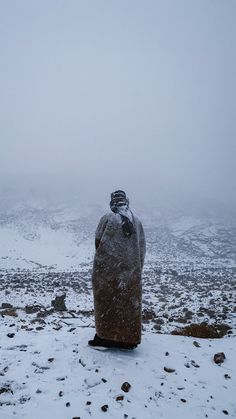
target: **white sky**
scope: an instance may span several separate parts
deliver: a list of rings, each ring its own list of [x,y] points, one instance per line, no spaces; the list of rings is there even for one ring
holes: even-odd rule
[[[203,201],[207,199],[235,203],[236,172],[235,168],[236,152],[236,1],[232,0],[143,0],[71,1],[49,0],[32,1],[0,0],[0,177],[6,181],[10,176],[36,176],[72,179],[78,184],[82,183],[94,192],[106,193],[115,188],[124,188],[131,194],[139,194],[148,199],[158,198],[162,194],[192,197]]]

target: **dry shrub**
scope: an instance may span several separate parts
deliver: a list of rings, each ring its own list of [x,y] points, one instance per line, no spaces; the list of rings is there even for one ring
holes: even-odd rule
[[[179,328],[171,332],[172,335],[191,336],[191,337],[202,338],[212,339],[213,338],[221,338],[227,334],[231,328],[229,325],[225,324],[217,324],[209,325],[205,322],[203,322],[199,324],[194,324],[194,323],[183,328]]]

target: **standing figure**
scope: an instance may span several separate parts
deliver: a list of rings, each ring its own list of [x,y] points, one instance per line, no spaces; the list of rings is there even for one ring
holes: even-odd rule
[[[95,243],[96,251],[94,260],[92,280],[94,300],[96,333],[94,339],[88,342],[90,346],[97,347],[112,347],[128,349],[134,349],[141,341],[142,280],[142,272],[144,261],[146,247],[144,233],[142,225],[138,218],[133,214],[129,208],[129,202],[124,191],[118,190],[111,194],[111,200],[110,204],[111,212],[102,217],[97,228],[95,238]]]

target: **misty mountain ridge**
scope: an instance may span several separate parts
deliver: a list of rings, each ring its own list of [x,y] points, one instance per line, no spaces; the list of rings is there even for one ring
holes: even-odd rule
[[[109,210],[109,206],[97,204],[79,204],[77,197],[70,207],[59,203],[51,204],[42,199],[29,199],[24,202],[20,201],[11,206],[0,206],[0,232],[1,236],[0,249],[0,263],[1,269],[36,269],[49,268],[57,270],[80,270],[84,264],[91,265],[94,252],[94,236],[95,230],[101,216]],[[146,264],[155,264],[161,267],[172,267],[179,270],[183,266],[190,266],[194,268],[198,266],[207,267],[236,267],[236,218],[222,215],[204,214],[194,215],[172,208],[167,210],[153,206],[139,207],[137,212],[144,224],[147,242],[147,253]]]

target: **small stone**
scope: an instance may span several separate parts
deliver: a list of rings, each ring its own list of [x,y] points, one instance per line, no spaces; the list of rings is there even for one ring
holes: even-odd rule
[[[128,382],[124,382],[121,387],[121,390],[127,393],[127,391],[128,393],[131,387],[131,384]]]
[[[171,373],[175,372],[175,369],[167,367],[164,367],[164,371],[168,373]]]
[[[9,303],[2,303],[1,308],[5,309],[9,309],[13,308],[13,305]]]
[[[222,410],[222,412],[226,415],[228,415],[228,411],[226,410]]]
[[[62,294],[64,295],[59,295],[55,297],[55,299],[51,301],[51,305],[53,306],[56,311],[67,311],[67,309],[65,303],[66,294]]]
[[[101,379],[103,383],[106,383],[108,381],[104,378]]]
[[[10,338],[13,338],[15,335],[15,333],[9,333],[6,335]]]
[[[230,379],[232,377],[230,375],[226,374],[224,374],[224,378],[226,379]]]
[[[186,399],[182,398],[180,400],[184,403],[186,403]]]
[[[107,412],[108,408],[108,405],[103,405],[101,408],[101,409],[103,412]]]
[[[71,419],[82,419],[79,417],[74,417]]]
[[[195,368],[199,368],[200,366],[193,360],[191,360],[191,365],[195,367]]]
[[[50,363],[54,361],[54,360],[53,356],[52,358],[48,358],[48,362],[50,362]]]
[[[67,402],[66,405],[66,407],[70,407],[70,402]]]
[[[37,389],[36,392],[36,394],[41,394],[43,392],[39,389]]]
[[[224,353],[222,352],[218,352],[220,353],[216,353],[214,356],[214,361],[216,364],[220,364],[223,363],[226,358]]]
[[[169,351],[165,352],[165,356],[169,356],[169,352],[167,352]]]
[[[124,400],[124,396],[122,395],[120,395],[116,397],[116,401],[120,401]]]
[[[193,341],[193,345],[198,348],[202,346],[198,343],[200,342],[194,341]]]
[[[37,305],[27,305],[26,307],[25,305],[25,310],[26,314],[32,314],[36,313],[41,310],[41,306]]]
[[[93,403],[91,401],[87,401],[86,404],[87,405],[91,405]]]
[[[64,395],[63,391],[59,391],[58,395],[60,396],[58,397],[62,397]]]

